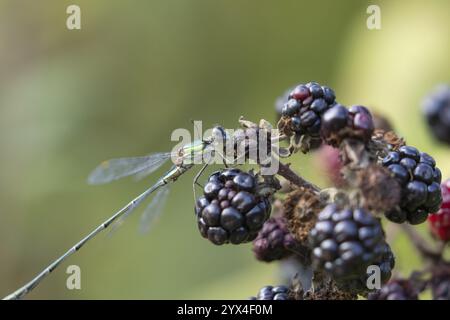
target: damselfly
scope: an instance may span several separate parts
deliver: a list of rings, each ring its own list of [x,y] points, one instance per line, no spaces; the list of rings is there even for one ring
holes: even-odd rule
[[[223,141],[227,139],[227,134],[222,127],[217,126],[212,129],[212,133],[211,137],[204,140],[195,141],[180,148],[174,154],[170,153],[156,153],[141,157],[112,159],[102,163],[89,175],[88,182],[92,184],[100,184],[107,183],[122,178],[130,176],[135,176],[138,178],[142,178],[154,172],[170,159],[172,158],[174,163],[170,170],[165,173],[157,182],[135,198],[92,231],[52,263],[28,283],[3,299],[19,299],[23,297],[32,290],[47,276],[71,255],[82,248],[86,243],[115,222],[121,221],[154,192],[158,191],[154,198],[144,212],[141,225],[144,232],[149,227],[161,210],[163,203],[168,194],[167,185],[175,181],[197,163],[202,163],[202,159],[213,157],[215,150],[215,142],[219,141]],[[193,186],[195,191],[195,185],[198,179],[209,163],[207,161],[195,177]]]

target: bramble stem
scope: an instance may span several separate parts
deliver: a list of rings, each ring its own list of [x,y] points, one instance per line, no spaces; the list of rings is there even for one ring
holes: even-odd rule
[[[317,193],[320,192],[320,188],[313,184],[307,181],[303,178],[298,175],[292,170],[290,168],[290,164],[284,164],[280,162],[279,163],[279,169],[277,174],[283,177],[287,180],[299,187],[309,188],[310,189]]]
[[[409,237],[416,248],[425,259],[429,259],[433,261],[438,261],[442,259],[442,254],[441,250],[437,250],[431,247],[428,241],[427,241],[410,225],[405,223],[400,225],[402,228]]]

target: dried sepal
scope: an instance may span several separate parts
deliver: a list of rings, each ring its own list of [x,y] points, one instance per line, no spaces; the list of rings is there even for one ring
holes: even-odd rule
[[[358,298],[356,294],[344,291],[338,288],[336,284],[330,277],[325,277],[320,279],[315,279],[316,285],[312,287],[308,290],[303,290],[301,286],[297,288],[295,285],[291,286],[291,290],[290,297],[294,300],[355,300]]]
[[[401,137],[400,137],[393,131],[385,131],[380,129],[376,129],[374,133],[368,146],[369,151],[378,158],[382,158],[386,156],[390,151],[395,151],[402,146],[406,145],[406,141]]]
[[[284,214],[288,221],[288,228],[296,240],[301,244],[308,246],[308,238],[309,232],[313,227],[316,221],[318,213],[322,210],[323,206],[318,195],[309,189],[304,187],[296,189],[292,192],[288,194],[284,202]]]
[[[395,178],[390,173],[387,169],[377,165],[371,165],[365,170],[361,170],[356,174],[355,185],[362,196],[361,199],[361,205],[369,210],[382,213],[392,209],[400,203],[401,197],[401,187]]]
[[[358,170],[363,169],[367,167],[376,161],[376,156],[370,152],[370,151],[362,141],[353,139],[345,139],[340,146],[340,153],[342,161],[344,167],[353,170]]]

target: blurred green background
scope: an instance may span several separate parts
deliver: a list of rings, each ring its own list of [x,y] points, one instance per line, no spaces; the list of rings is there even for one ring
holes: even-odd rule
[[[432,140],[420,114],[419,105],[424,95],[438,83],[450,81],[449,1],[355,1],[181,0],[138,1],[100,0],[94,1],[0,0],[0,295],[5,295],[23,284],[97,225],[154,181],[156,176],[137,183],[127,180],[99,187],[87,186],[86,175],[102,160],[113,157],[142,155],[154,151],[171,150],[174,143],[169,140],[172,130],[180,127],[192,129],[191,120],[203,120],[206,127],[219,123],[229,128],[236,127],[240,115],[252,120],[265,119],[275,122],[273,103],[276,97],[293,84],[314,80],[333,87],[341,104],[365,104],[390,118],[398,131],[412,144],[434,155],[445,177],[450,177],[450,150]],[[193,216],[191,186],[192,172],[175,184],[165,213],[151,234],[143,236],[137,232],[138,215],[132,216],[122,228],[111,237],[101,235],[74,256],[28,296],[34,299],[124,298],[148,299],[159,298],[245,298],[256,293],[260,286],[277,283],[277,266],[259,263],[253,258],[250,245],[216,247],[200,237]],[[399,272],[406,274],[421,262],[402,235],[394,244]],[[294,161],[296,168],[307,178],[324,187],[327,179],[314,165],[312,156],[297,155]],[[72,264],[80,265],[82,274],[82,290],[66,290],[66,267]],[[82,30],[66,30],[66,7],[74,3],[81,7]],[[371,31],[366,28],[368,4],[377,4],[381,6],[382,30]]]

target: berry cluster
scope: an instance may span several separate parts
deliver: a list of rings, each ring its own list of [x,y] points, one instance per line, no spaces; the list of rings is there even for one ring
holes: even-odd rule
[[[354,278],[359,278],[365,273],[368,266],[375,263],[381,259],[385,249],[384,235],[379,221],[368,212],[361,208],[353,209],[348,208],[340,210],[334,204],[330,204],[319,214],[317,222],[310,233],[311,241],[313,248],[313,263],[316,268],[321,268],[331,275],[337,280],[344,280]]]
[[[374,130],[374,125],[371,113],[369,111],[365,106],[353,106],[348,109],[338,103],[337,105],[325,112],[322,118],[322,123],[321,134],[324,140],[329,144],[333,146],[338,147],[344,139],[353,138],[359,139],[366,142],[370,139]]]
[[[291,187],[285,189],[286,196],[272,198],[273,193],[262,192],[264,183],[281,184],[274,176],[266,177],[259,183],[261,175],[228,168],[211,175],[204,188],[204,195],[196,201],[196,213],[200,234],[215,244],[253,242],[253,252],[258,260],[268,262],[279,260],[296,262],[290,276],[290,286],[263,287],[256,296],[249,299],[262,300],[357,299],[358,295],[374,300],[418,299],[418,294],[429,285],[436,299],[448,298],[450,278],[450,264],[442,263],[443,257],[431,250],[421,254],[439,262],[439,273],[433,269],[434,276],[419,288],[414,278],[390,280],[395,264],[394,254],[386,240],[380,217],[384,215],[393,222],[419,224],[428,218],[433,235],[444,241],[450,240],[450,180],[443,184],[441,193],[441,172],[431,156],[405,144],[404,140],[396,135],[387,121],[380,117],[374,117],[366,107],[357,105],[348,108],[335,102],[335,93],[330,88],[311,82],[304,85],[298,85],[276,103],[277,112],[282,112],[278,127],[284,140],[290,140],[288,151],[279,153],[281,157],[288,157],[300,150],[305,153],[324,142],[320,156],[326,160],[327,172],[333,176],[337,188],[321,189],[308,182],[284,164],[276,174],[286,179]],[[245,152],[262,147],[250,137],[261,137],[262,128],[267,129],[272,127],[262,120],[259,125],[240,119],[244,128],[235,132],[235,148],[245,146]],[[369,287],[371,265],[380,273],[381,289],[373,291]],[[274,198],[274,217],[270,218],[271,205]],[[414,245],[419,242],[416,236],[410,236]],[[267,135],[269,153],[272,136]],[[297,289],[293,276],[301,282]],[[427,251],[426,246],[417,246],[419,250]],[[262,169],[263,165],[258,157],[257,163]]]
[[[260,289],[256,297],[255,296],[251,297],[250,296],[250,300],[289,300],[289,288],[285,286],[281,285],[282,286],[266,286]]]
[[[428,219],[432,233],[442,241],[450,241],[450,179],[441,184],[441,189],[443,201],[441,207],[437,213],[429,216]]]
[[[217,172],[210,176],[208,182],[204,187],[204,196],[198,199],[196,205],[196,213],[200,232],[202,236],[208,239],[215,244],[219,245],[227,243],[237,244],[254,240],[265,222],[269,217],[271,209],[270,204],[267,198],[257,194],[257,178],[250,173],[246,173],[238,169],[232,169],[227,169]]]
[[[425,116],[430,129],[436,138],[440,141],[445,143],[450,144],[450,86],[446,85],[443,85],[439,87],[431,94],[425,100],[423,104],[423,112]]]
[[[429,213],[433,213],[439,210],[442,200],[440,187],[441,177],[441,172],[436,166],[435,160],[428,154],[421,152],[415,148],[410,146],[402,146],[396,151],[391,151],[382,161],[382,165],[388,168],[402,187],[402,197],[399,208],[396,208],[385,213],[386,217],[393,222],[400,223],[407,221],[412,224],[419,224],[423,222],[427,219]]]
[[[179,149],[175,166],[154,185],[89,234],[85,239],[90,239],[119,217],[124,218],[130,209],[155,190],[167,183],[172,182],[193,166],[200,156],[223,153],[226,168],[211,174],[203,189],[203,195],[196,200],[195,209],[198,228],[202,236],[216,245],[253,242],[253,251],[258,260],[268,262],[284,259],[294,268],[295,276],[289,276],[290,286],[264,286],[252,300],[278,300],[357,299],[360,294],[371,300],[415,300],[425,288],[430,288],[434,299],[450,299],[450,263],[444,255],[444,247],[450,239],[450,179],[441,185],[441,172],[432,156],[406,144],[404,140],[393,132],[389,122],[381,117],[374,117],[366,107],[358,105],[348,108],[336,102],[334,90],[314,82],[297,86],[276,102],[276,110],[282,114],[277,125],[279,132],[274,131],[270,123],[263,119],[257,124],[240,117],[240,129],[231,134],[216,125],[211,135],[198,146],[187,145]],[[390,280],[395,264],[395,257],[385,237],[380,218],[383,215],[394,223],[420,224],[428,218],[431,231],[442,246],[433,247],[407,224],[402,225],[414,246],[428,264],[427,268],[413,273],[408,279]],[[303,178],[280,160],[301,151],[305,154],[323,143],[327,144],[320,154],[328,161],[327,168],[338,188],[321,189]],[[445,87],[429,98],[423,106],[429,124],[438,139],[450,144],[450,87]],[[149,169],[137,169],[133,159],[117,159],[93,171],[99,183],[130,175],[149,173]],[[42,277],[38,277],[6,298],[11,299],[21,298],[38,284]],[[230,159],[236,165],[251,162],[261,170],[257,174],[227,167]],[[379,274],[382,288],[375,291],[370,290],[371,269]],[[263,170],[271,166],[275,160],[279,171],[269,173]],[[272,148],[278,141],[289,141],[289,147]],[[55,262],[62,261],[75,251],[69,250]],[[275,197],[274,192],[284,190],[287,195]],[[56,263],[52,263],[42,274],[47,275]],[[276,216],[270,219],[273,199]],[[139,164],[153,163],[144,156],[145,161]],[[280,182],[276,176],[286,179]],[[205,165],[196,178],[203,173]]]
[[[288,100],[284,105],[282,109],[282,131],[287,135],[291,135],[292,132],[298,135],[308,135],[314,137],[318,137],[320,132],[321,124],[321,116],[326,111],[335,103],[335,93],[331,88],[317,84],[319,83],[311,82],[304,85],[301,84],[295,87],[288,96]]]

